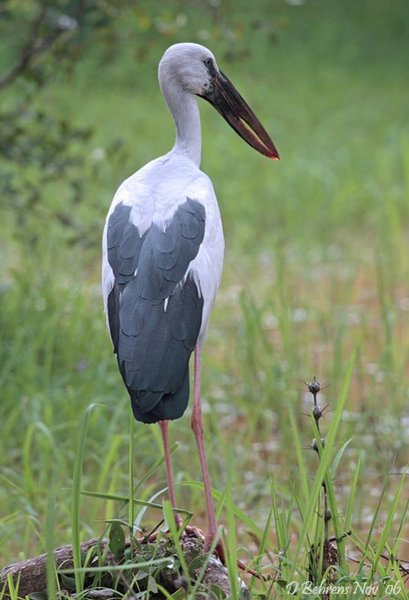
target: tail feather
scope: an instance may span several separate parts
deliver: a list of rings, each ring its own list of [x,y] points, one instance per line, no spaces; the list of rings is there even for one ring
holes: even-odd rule
[[[131,401],[133,413],[136,420],[149,424],[164,420],[173,420],[181,417],[186,409],[189,398],[189,369],[187,366],[182,384],[175,393],[170,393],[132,390],[128,389]]]

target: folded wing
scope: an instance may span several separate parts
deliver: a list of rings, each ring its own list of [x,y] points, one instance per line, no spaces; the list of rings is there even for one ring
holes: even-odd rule
[[[121,374],[130,395],[135,416],[138,420],[149,423],[164,419],[174,419],[180,417],[186,408],[189,396],[189,358],[196,344],[202,322],[203,296],[188,266],[197,255],[205,233],[205,208],[199,201],[188,198],[176,210],[172,218],[163,227],[153,223],[141,236],[137,226],[132,221],[132,207],[119,203],[110,216],[107,225],[107,258],[114,275],[114,283],[107,300],[108,323]]]

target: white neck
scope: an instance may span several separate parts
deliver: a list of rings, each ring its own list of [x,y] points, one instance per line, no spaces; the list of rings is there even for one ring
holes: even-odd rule
[[[191,93],[184,90],[173,81],[168,79],[165,83],[161,83],[162,92],[166,102],[175,122],[176,128],[176,140],[172,151],[182,153],[186,155],[199,167],[201,159],[201,136],[200,115],[195,96]]]

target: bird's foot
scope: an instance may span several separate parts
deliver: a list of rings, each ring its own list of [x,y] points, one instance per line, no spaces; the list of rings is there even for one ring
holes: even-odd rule
[[[205,540],[205,536],[201,529],[194,526],[187,525],[183,529],[182,536],[187,536],[194,537],[204,542]],[[159,535],[159,531],[155,531],[140,539],[140,543],[152,543],[156,541]],[[179,515],[175,519],[177,527],[180,530],[183,526],[183,522]]]
[[[205,552],[209,551],[214,541],[215,535],[209,534],[205,535],[201,529],[195,526],[188,525],[183,529],[182,536],[194,537],[203,542]],[[262,575],[247,565],[242,561],[238,559],[237,564],[239,569],[261,580],[265,579]],[[218,540],[214,552],[224,566],[226,564],[225,553],[221,540]],[[147,537],[142,538],[141,542],[144,543],[148,542],[151,543],[155,542],[158,536],[158,530]],[[178,523],[177,518],[176,520],[179,530],[183,523]]]
[[[226,563],[224,548],[221,539],[216,539],[216,533],[208,531],[204,538],[204,553],[208,553],[213,546],[214,548],[214,553],[217,557],[225,567]],[[214,546],[215,540],[216,540],[216,545]]]
[[[184,529],[183,534],[185,534],[192,537],[196,537],[198,539],[202,541],[205,541],[205,536],[201,529],[197,528],[199,527],[187,525]]]

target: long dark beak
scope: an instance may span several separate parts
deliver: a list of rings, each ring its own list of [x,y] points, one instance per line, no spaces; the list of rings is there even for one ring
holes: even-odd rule
[[[236,132],[251,146],[260,153],[272,159],[280,159],[279,154],[270,137],[260,122],[251,109],[227,77],[220,70],[214,74],[212,89],[201,96],[213,105],[216,109]]]

